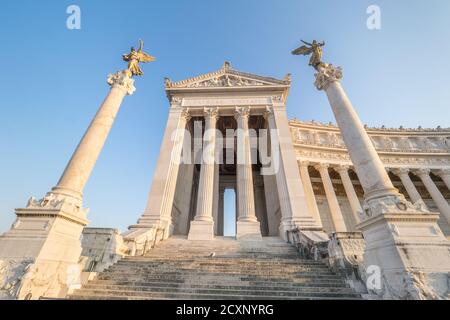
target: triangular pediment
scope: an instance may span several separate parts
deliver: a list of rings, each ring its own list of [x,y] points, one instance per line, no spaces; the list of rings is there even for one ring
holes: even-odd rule
[[[228,88],[232,87],[236,88],[245,87],[283,86],[290,86],[290,75],[288,75],[282,80],[269,77],[265,77],[239,71],[232,69],[229,62],[225,62],[222,68],[217,71],[173,83],[169,78],[165,82],[166,90],[186,88]]]

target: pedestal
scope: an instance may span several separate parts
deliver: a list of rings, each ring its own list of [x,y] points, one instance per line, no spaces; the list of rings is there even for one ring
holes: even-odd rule
[[[11,299],[37,299],[41,297],[56,298],[62,298],[73,289],[80,286],[81,269],[85,266],[80,256],[82,249],[80,240],[83,228],[87,225],[87,210],[82,208],[82,196],[84,187],[92,171],[104,145],[124,97],[135,92],[134,81],[126,70],[107,77],[111,89],[77,147],[58,183],[42,200],[31,198],[25,208],[16,210],[17,218],[10,230],[0,237],[0,298]]]
[[[339,82],[342,77],[342,69],[328,64],[323,64],[318,67],[315,85],[320,90],[325,90],[354,167],[365,193],[363,221],[355,227],[363,232],[366,243],[364,254],[364,264],[366,269],[376,272],[371,277],[378,277],[379,286],[368,288],[370,293],[376,293],[380,298],[397,299],[448,299],[450,263],[450,242],[446,240],[437,223],[439,214],[432,213],[421,203],[411,204],[394,187],[365,129],[344,90]]]
[[[257,221],[239,221],[237,222],[236,231],[236,238],[238,239],[242,239],[257,240],[262,239],[260,227],[260,223]]]
[[[212,221],[195,221],[195,220],[191,222],[190,229],[188,236],[188,240],[213,240],[214,238],[214,222]]]
[[[16,209],[17,218],[10,230],[0,237],[0,299],[38,299],[42,297],[53,297],[62,298],[72,289],[80,285],[80,278],[83,264],[80,260],[81,249],[80,236],[84,227],[88,222],[86,218],[87,211],[65,199],[61,199],[51,194],[39,201],[30,198],[27,208]]]

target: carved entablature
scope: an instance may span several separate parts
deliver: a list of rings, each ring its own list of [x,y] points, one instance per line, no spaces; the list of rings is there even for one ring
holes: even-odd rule
[[[396,129],[390,129],[382,128],[378,129],[365,127],[383,162],[392,165],[415,165],[420,166],[424,165],[437,167],[450,165],[450,129],[443,129],[439,127],[436,129],[406,129],[402,128]],[[293,119],[290,123],[293,142],[297,153],[297,157],[314,161],[325,160],[331,163],[349,163],[350,159],[347,152],[345,144],[342,138],[338,127],[331,123],[327,124],[322,124],[314,121],[310,122],[303,122]]]

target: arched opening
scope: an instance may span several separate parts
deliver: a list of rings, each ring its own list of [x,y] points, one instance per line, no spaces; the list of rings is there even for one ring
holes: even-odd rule
[[[236,220],[237,222],[236,214],[237,210],[236,205],[236,193],[234,189],[225,189],[224,196],[224,217],[223,215],[224,236],[236,236]]]

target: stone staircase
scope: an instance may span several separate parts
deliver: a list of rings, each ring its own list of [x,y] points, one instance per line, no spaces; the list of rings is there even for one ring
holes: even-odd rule
[[[98,275],[97,278],[73,293],[69,299],[251,299],[357,299],[361,297],[348,287],[340,276],[331,272],[324,263],[299,258],[296,249],[278,238],[268,236],[261,241],[238,241],[233,238],[219,237],[212,241],[190,241],[181,237],[172,237],[162,242],[145,256],[127,257]]]

